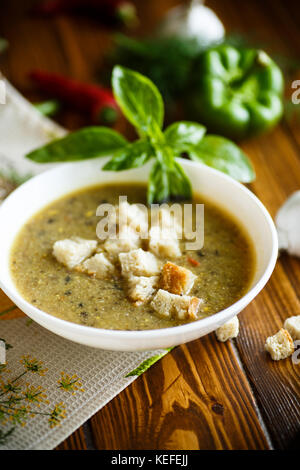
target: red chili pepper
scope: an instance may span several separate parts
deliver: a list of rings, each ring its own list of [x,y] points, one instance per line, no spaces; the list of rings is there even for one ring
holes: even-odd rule
[[[119,113],[119,109],[111,91],[98,85],[88,84],[59,75],[39,70],[35,70],[31,72],[30,77],[38,86],[41,90],[50,96],[56,98],[80,111],[87,113],[91,116],[94,121],[109,124],[113,124],[116,120]]]
[[[193,258],[189,257],[187,259],[190,264],[194,266],[199,266],[200,264],[201,263]]]
[[[117,20],[123,23],[128,24],[136,22],[137,18],[136,13],[136,9],[133,3],[128,0],[47,0],[37,5],[34,9],[34,13],[45,15],[57,15],[63,13],[79,13],[101,18],[103,20]]]

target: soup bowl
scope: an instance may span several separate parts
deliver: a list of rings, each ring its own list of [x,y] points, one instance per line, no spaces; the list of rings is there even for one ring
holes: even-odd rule
[[[253,280],[246,294],[231,306],[211,316],[184,325],[154,330],[134,331],[110,330],[84,326],[60,319],[37,308],[24,299],[18,291],[10,271],[10,254],[15,238],[25,223],[36,213],[52,202],[75,191],[99,184],[133,182],[147,182],[150,166],[121,172],[102,172],[101,167],[108,160],[102,158],[81,162],[62,164],[31,179],[13,192],[0,207],[0,286],[10,299],[33,320],[45,328],[69,340],[93,347],[104,349],[126,351],[148,350],[175,346],[179,344],[194,340],[215,330],[243,310],[263,288],[271,275],[276,263],[278,248],[277,233],[271,217],[263,205],[251,191],[225,174],[201,164],[185,160],[180,161],[192,184],[193,190],[231,215],[247,233],[253,244],[256,260]]]

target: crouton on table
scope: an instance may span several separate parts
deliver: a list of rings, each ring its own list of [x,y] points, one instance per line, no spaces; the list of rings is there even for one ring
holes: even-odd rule
[[[171,262],[167,262],[163,267],[159,286],[162,289],[174,294],[182,295],[183,294],[188,294],[191,290],[193,286],[194,282],[197,277],[189,270],[183,267],[181,267]]]
[[[279,360],[284,359],[290,356],[294,352],[294,348],[293,341],[289,333],[286,329],[281,328],[275,335],[267,338],[265,345],[265,349],[271,356],[272,360]]]
[[[93,240],[89,240],[83,239],[79,237],[73,237],[70,239],[66,239],[55,242],[53,246],[53,254],[57,260],[61,263],[65,265],[70,269],[72,269],[94,253],[97,247],[97,241]]]
[[[151,276],[158,275],[161,268],[159,260],[151,253],[144,250],[140,248],[139,249],[133,250],[127,253],[120,253],[119,258],[121,266],[123,276],[127,277],[127,276],[131,275],[138,276]]]
[[[239,321],[237,317],[237,315],[217,329],[215,333],[216,333],[217,339],[222,342],[224,342],[230,339],[236,338],[238,336],[239,330]]]
[[[300,340],[300,315],[296,316],[293,316],[285,320],[284,327],[290,334],[293,339],[296,340]]]
[[[185,296],[187,295],[182,296],[170,293],[164,290],[160,289],[155,296],[151,303],[152,308],[162,317],[170,318],[174,317],[180,320],[188,319],[193,320],[197,319],[200,307],[203,302],[203,300],[196,297]]]

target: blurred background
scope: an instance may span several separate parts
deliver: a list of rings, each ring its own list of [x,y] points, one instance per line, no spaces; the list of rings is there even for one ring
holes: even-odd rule
[[[254,0],[243,2],[236,0],[208,0],[205,4],[207,9],[200,11],[201,2],[166,0],[36,0],[29,1],[13,0],[0,0],[0,70],[32,103],[48,102],[40,107],[41,111],[49,115],[69,129],[75,129],[97,121],[93,111],[62,97],[54,96],[34,73],[38,71],[54,73],[86,83],[95,83],[109,92],[111,68],[116,63],[121,63],[149,75],[160,89],[167,103],[167,120],[172,121],[178,118],[190,118],[190,111],[184,104],[189,99],[193,100],[193,86],[198,80],[196,64],[202,52],[212,45],[224,41],[240,46],[245,45],[266,50],[282,69],[285,77],[284,118],[290,123],[292,131],[300,109],[291,103],[291,82],[300,77],[300,37],[299,33],[300,17],[300,1],[268,0]],[[100,98],[99,106],[104,118],[102,123],[112,125],[131,134],[124,121],[110,111],[109,94],[104,97],[103,107]]]

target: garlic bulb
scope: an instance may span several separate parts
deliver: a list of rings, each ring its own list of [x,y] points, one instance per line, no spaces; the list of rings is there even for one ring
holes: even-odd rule
[[[165,19],[161,25],[159,31],[160,35],[169,36],[193,37],[203,44],[208,44],[222,41],[225,34],[225,30],[223,24],[214,12],[209,8],[203,5],[202,0],[193,0],[189,5],[179,6],[174,8],[169,12],[167,14]]]
[[[289,254],[300,257],[300,191],[297,191],[291,195],[283,205],[278,212],[276,216],[275,221],[278,233],[279,243],[279,250],[283,250],[288,252]]]

